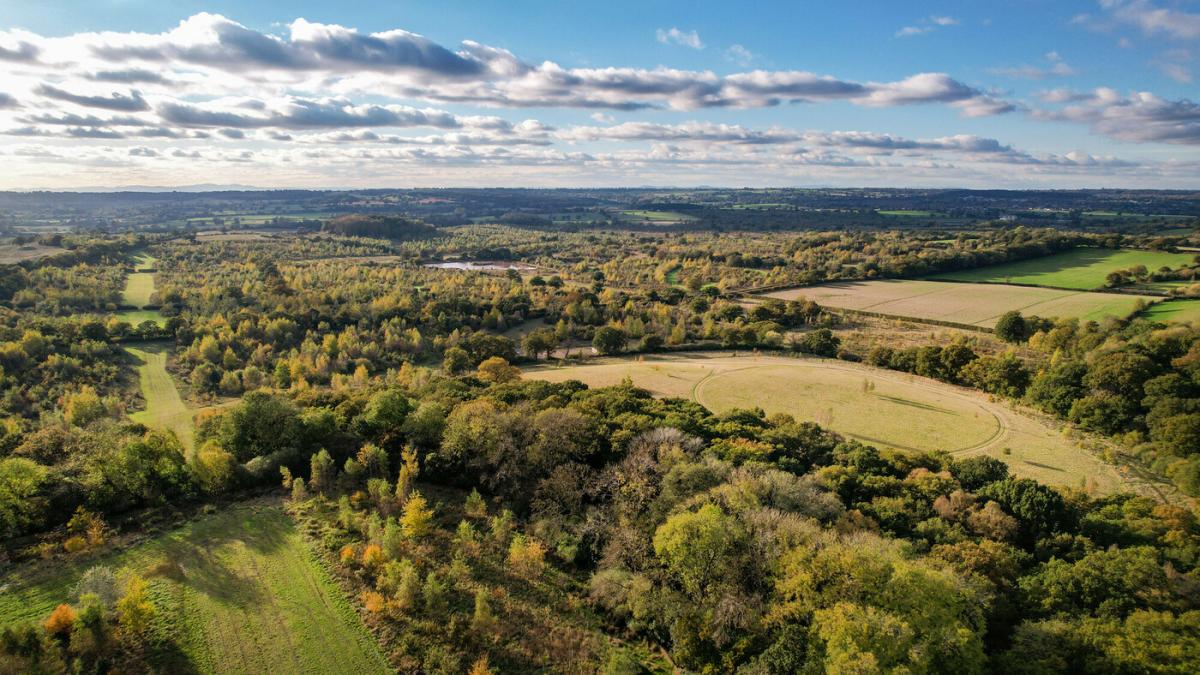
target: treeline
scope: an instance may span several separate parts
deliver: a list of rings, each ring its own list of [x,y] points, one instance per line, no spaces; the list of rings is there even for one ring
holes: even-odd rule
[[[396,240],[431,236],[436,233],[436,229],[420,221],[396,215],[372,214],[351,214],[334,218],[324,223],[321,231],[344,236],[390,239]]]

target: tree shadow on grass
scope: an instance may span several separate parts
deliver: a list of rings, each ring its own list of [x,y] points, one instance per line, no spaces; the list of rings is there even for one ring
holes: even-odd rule
[[[874,394],[879,398],[884,399],[899,404],[951,415],[960,415],[955,411],[930,404],[924,403],[889,395],[881,394]]]
[[[238,509],[235,513],[224,514],[211,521],[198,523],[184,537],[166,539],[162,547],[163,561],[150,572],[155,575],[163,576],[220,602],[240,606],[247,606],[265,601],[262,580],[237,568],[238,555],[235,548],[239,544],[247,547],[249,555],[269,556],[286,546],[291,525],[281,513],[256,514],[249,510]]]
[[[1037,462],[1026,460],[1025,459],[1025,463],[1030,465],[1049,470],[1061,472],[1065,472],[1065,470],[1060,468],[1049,465],[1044,464]]]

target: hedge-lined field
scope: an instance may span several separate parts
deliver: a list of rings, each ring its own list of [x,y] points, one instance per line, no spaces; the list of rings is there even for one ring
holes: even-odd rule
[[[1192,262],[1195,254],[1121,249],[1079,248],[1068,252],[1039,258],[936,275],[930,278],[954,281],[1028,284],[1069,289],[1088,290],[1104,288],[1106,276],[1112,272],[1143,265],[1152,272],[1163,267],[1176,268]]]
[[[1148,303],[1158,301],[1157,297],[1126,294],[1081,292],[1043,288],[994,284],[979,284],[916,280],[875,280],[869,281],[840,282],[767,293],[765,297],[792,300],[806,298],[824,306],[923,320],[931,320],[990,328],[1003,313],[1016,310],[1026,315],[1063,318],[1074,317],[1086,320],[1099,320],[1107,316],[1125,317],[1136,311],[1139,300]]]

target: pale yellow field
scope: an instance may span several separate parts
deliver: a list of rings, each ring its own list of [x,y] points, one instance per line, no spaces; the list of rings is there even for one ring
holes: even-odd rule
[[[33,260],[65,252],[64,248],[49,246],[43,246],[39,244],[27,244],[23,245],[9,244],[2,244],[0,248],[0,264],[18,263],[28,260]]]
[[[1046,420],[994,401],[981,393],[916,376],[833,360],[759,355],[731,356],[727,353],[693,353],[647,356],[642,359],[594,359],[585,364],[562,367],[540,367],[527,370],[525,376],[552,381],[580,380],[592,386],[612,386],[627,379],[659,396],[690,398],[717,412],[735,408],[761,407],[768,413],[786,412],[803,421],[814,421],[840,433],[872,445],[908,450],[941,450],[962,456],[985,453],[1008,463],[1014,474],[1050,484],[1089,486],[1102,494],[1119,490],[1124,483],[1116,470],[1065,437]],[[1126,489],[1147,490],[1145,485],[1125,483]]]
[[[787,300],[805,298],[830,307],[872,312],[917,319],[945,321],[991,328],[1003,313],[1016,310],[1027,316],[1034,315],[1049,318],[1077,317],[1086,320],[1099,320],[1107,316],[1125,317],[1134,312],[1139,300],[1151,303],[1158,301],[1159,297],[1109,293],[1096,293],[996,284],[982,284],[905,280],[875,280],[834,283],[767,293],[762,296]]]

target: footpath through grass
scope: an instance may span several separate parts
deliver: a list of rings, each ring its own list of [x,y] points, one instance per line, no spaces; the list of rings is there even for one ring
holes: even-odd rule
[[[179,645],[178,663],[156,664],[165,672],[238,673],[381,673],[390,671],[373,640],[346,599],[277,503],[258,501],[234,506],[222,512],[199,518],[173,530],[120,551],[95,558],[25,564],[0,576],[0,627],[28,620],[42,621],[58,603],[70,600],[71,588],[87,568],[103,563],[118,572],[131,571],[147,577],[158,616],[155,629]]]
[[[1111,272],[1143,265],[1152,272],[1162,267],[1176,268],[1192,262],[1195,254],[1121,249],[1078,248],[1067,252],[1039,258],[935,275],[931,279],[958,281],[1027,284],[1082,290],[1103,289],[1106,276]]]
[[[129,415],[131,419],[153,429],[171,431],[178,437],[185,450],[189,453],[194,450],[194,432],[193,411],[188,408],[181,398],[173,380],[166,369],[166,359],[171,347],[168,343],[143,343],[136,346],[126,346],[126,350],[136,361],[141,391],[146,403],[146,410]]]

